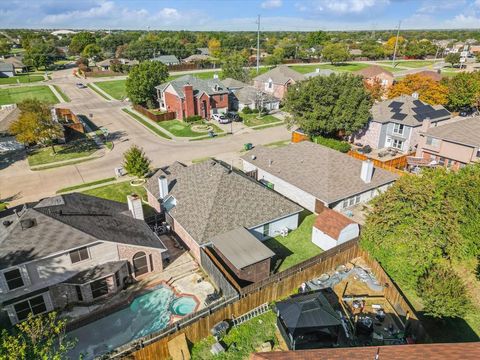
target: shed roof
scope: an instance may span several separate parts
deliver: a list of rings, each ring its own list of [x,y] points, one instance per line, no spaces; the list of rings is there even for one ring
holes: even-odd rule
[[[317,217],[313,226],[320,230],[334,239],[338,239],[341,232],[345,227],[351,224],[356,224],[356,222],[340,213],[331,209],[325,208]]]
[[[214,237],[211,240],[216,249],[217,248],[237,269],[242,269],[248,266],[272,257],[276,254],[266,246],[245,228],[240,227]]]

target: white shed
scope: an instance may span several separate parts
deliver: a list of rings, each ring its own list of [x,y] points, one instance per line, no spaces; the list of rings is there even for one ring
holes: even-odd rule
[[[353,239],[359,236],[359,225],[351,219],[336,211],[326,208],[318,215],[314,224],[312,231],[312,242],[325,251],[345,242]]]

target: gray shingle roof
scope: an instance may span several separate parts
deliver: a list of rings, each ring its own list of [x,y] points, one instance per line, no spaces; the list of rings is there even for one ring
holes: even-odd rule
[[[77,193],[72,193],[44,199],[32,207],[28,208],[17,215],[10,215],[1,219],[0,230],[0,268],[4,268],[25,262],[41,258],[52,254],[87,245],[99,241],[105,241],[129,245],[150,247],[165,250],[165,246],[144,221],[135,219],[131,216],[126,204]],[[21,221],[31,219],[36,223],[31,227],[27,229]],[[3,221],[13,221],[8,227],[4,226]]]
[[[12,72],[14,71],[14,67],[13,64],[10,63],[0,62],[0,72]]]
[[[449,119],[451,115],[450,112],[440,105],[429,105],[409,95],[402,95],[395,98],[391,99],[375,104],[372,108],[372,120],[376,122],[385,123],[393,122],[414,127],[421,126],[423,121],[428,118],[429,118],[432,123]]]
[[[375,168],[371,182],[366,184],[360,177],[362,162],[350,156],[329,148],[306,141],[281,147],[273,148],[257,147],[243,156],[242,159],[308,193],[325,202],[330,204],[395,181],[399,176],[382,169]],[[251,160],[254,155],[255,159]]]
[[[176,200],[176,205],[169,213],[193,238],[199,244],[209,243],[214,236],[240,227],[251,228],[302,211],[301,207],[250,178],[235,170],[231,170],[217,161],[212,160],[186,167],[179,163],[175,163],[168,167],[160,170],[147,181],[146,188],[155,198],[159,198],[158,176],[163,175],[167,177],[169,184],[169,192]]]
[[[245,104],[249,104],[254,103],[259,95],[259,90],[255,88],[252,86],[246,86],[236,91],[235,91],[234,95],[238,100],[240,103]],[[271,95],[264,92],[260,92],[263,98],[263,101],[267,103],[270,102],[279,102],[280,100],[276,98]]]
[[[475,147],[480,147],[480,116],[457,121],[452,123],[430,128],[426,131],[426,135],[457,143]]]
[[[193,90],[194,96],[201,96],[202,93],[206,93],[207,95],[224,94],[228,93],[227,89],[222,83],[219,79],[212,79],[206,80],[200,79],[192,75],[186,75],[155,87],[161,91],[165,90],[171,84],[175,91],[179,96],[183,98],[184,94],[183,87],[188,84],[193,86]]]
[[[285,65],[280,65],[270,70],[265,73],[258,76],[253,79],[259,81],[267,81],[272,78],[273,83],[278,84],[286,84],[289,80],[300,81],[305,79],[304,75],[296,71]]]
[[[159,56],[152,58],[152,61],[159,61],[165,64],[179,64],[180,62],[176,56],[172,55],[163,55]]]
[[[272,257],[276,254],[266,246],[251,233],[246,228],[241,227],[213,237],[211,241],[216,248],[238,269],[242,269],[248,266]]]
[[[318,69],[318,71],[311,72],[306,74],[304,74],[305,78],[312,78],[318,76],[329,76],[332,74],[339,74],[336,71],[328,69]]]
[[[222,80],[221,79],[222,84],[226,87],[230,89],[239,89],[250,85],[247,84],[232,78],[226,78]]]

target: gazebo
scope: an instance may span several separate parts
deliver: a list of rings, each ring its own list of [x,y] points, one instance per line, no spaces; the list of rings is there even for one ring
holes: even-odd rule
[[[332,307],[322,293],[318,292],[304,295],[293,296],[286,300],[276,303],[277,325],[290,350],[310,349],[315,348],[329,347],[338,342],[338,337],[341,326],[341,321],[339,316]]]

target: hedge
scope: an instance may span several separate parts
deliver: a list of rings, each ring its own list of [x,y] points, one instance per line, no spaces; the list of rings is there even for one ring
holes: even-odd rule
[[[318,144],[328,147],[346,154],[351,148],[351,145],[347,142],[339,140],[332,138],[326,138],[321,136],[317,136],[313,138],[313,141]]]

